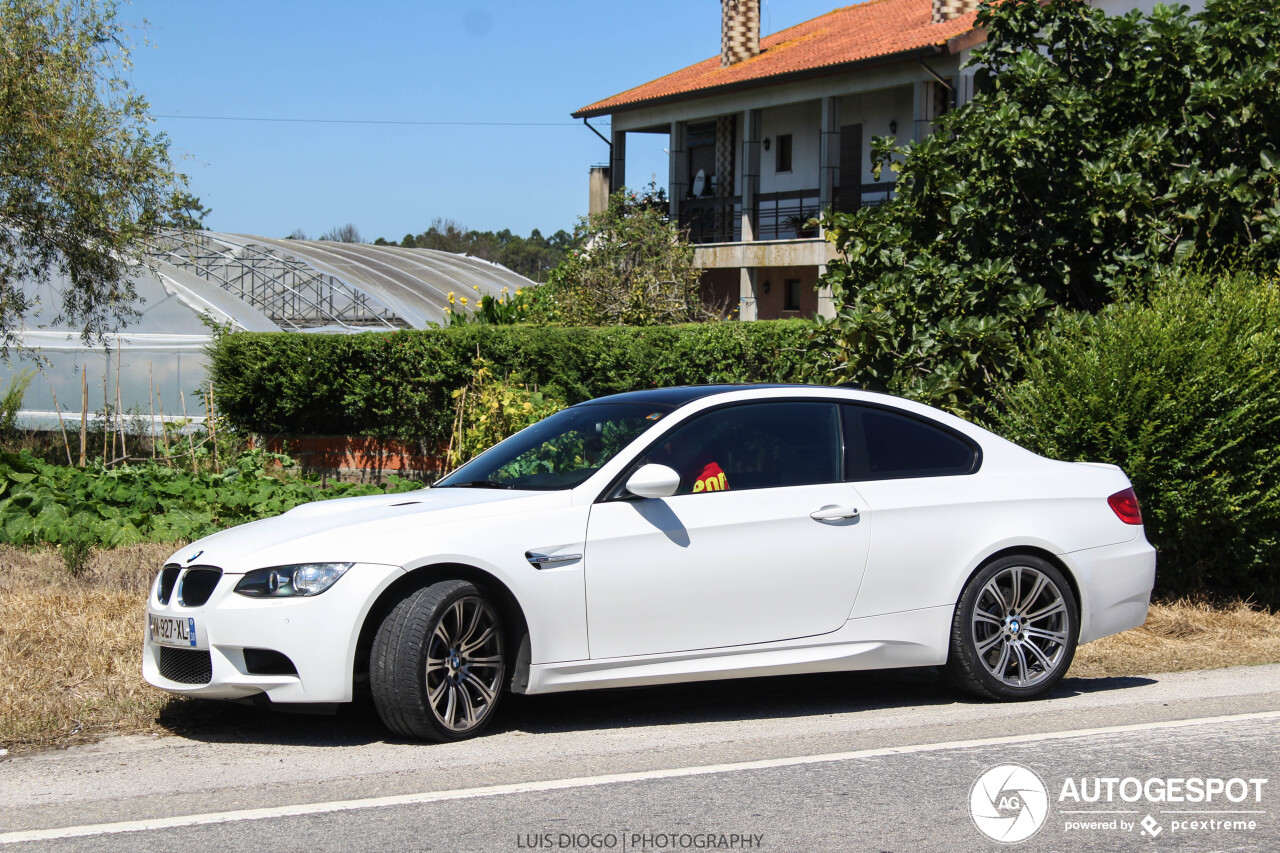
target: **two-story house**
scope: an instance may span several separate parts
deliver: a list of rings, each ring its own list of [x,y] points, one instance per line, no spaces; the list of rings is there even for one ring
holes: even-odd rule
[[[737,306],[741,320],[833,313],[830,296],[816,287],[834,249],[808,222],[827,208],[845,212],[890,198],[893,176],[886,169],[879,182],[873,178],[869,144],[872,135],[919,141],[936,117],[972,98],[976,68],[965,68],[971,50],[986,39],[975,25],[978,0],[879,0],[848,6],[761,39],[759,0],[722,0],[721,54],[587,106],[572,114],[584,120],[608,116],[611,120],[610,164],[592,171],[591,211],[603,209],[608,193],[625,186],[628,134],[662,134],[668,138],[670,216],[689,231],[703,275],[704,293],[711,304]],[[1093,0],[1111,12],[1152,5],[1151,0]]]

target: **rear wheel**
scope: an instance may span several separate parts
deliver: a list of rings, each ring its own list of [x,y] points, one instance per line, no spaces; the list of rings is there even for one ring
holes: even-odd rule
[[[1016,555],[996,560],[977,573],[963,590],[955,612],[947,668],[952,679],[965,691],[986,698],[1009,700],[1030,699],[1044,694],[1062,678],[1073,660],[1079,631],[1078,606],[1071,588],[1060,571],[1046,560],[1028,555]]]
[[[461,740],[478,734],[490,720],[501,697],[506,672],[505,641],[500,614],[481,589],[468,582],[455,580],[440,582],[410,594],[390,611],[383,621],[374,640],[370,660],[371,692],[380,717],[391,730],[406,737],[442,741]]]

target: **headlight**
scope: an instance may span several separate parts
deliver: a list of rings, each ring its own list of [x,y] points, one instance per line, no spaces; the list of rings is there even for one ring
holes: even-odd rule
[[[317,595],[329,589],[354,563],[311,563],[262,569],[249,572],[235,585],[234,592],[250,597],[271,597],[275,598]]]

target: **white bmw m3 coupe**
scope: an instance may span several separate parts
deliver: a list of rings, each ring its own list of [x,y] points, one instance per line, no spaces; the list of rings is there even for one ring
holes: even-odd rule
[[[277,703],[343,703],[367,689],[386,725],[400,735],[441,741],[473,737],[491,720],[505,690],[528,694],[712,679],[894,667],[944,666],[959,687],[984,698],[1011,700],[1040,696],[1063,678],[1077,645],[1144,623],[1157,559],[1144,535],[1138,502],[1124,473],[1112,465],[1051,461],[942,411],[895,397],[844,388],[805,386],[699,386],[626,393],[572,406],[507,439],[426,489],[411,493],[323,501],[209,536],[171,556],[150,592],[143,669],[147,682],[176,694]]]

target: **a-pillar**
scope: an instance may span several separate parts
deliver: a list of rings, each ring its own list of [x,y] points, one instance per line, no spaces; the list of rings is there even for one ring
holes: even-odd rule
[[[611,134],[612,140],[610,182],[610,194],[614,193],[620,190],[626,185],[625,172],[626,146],[626,132],[621,130],[613,130]]]

